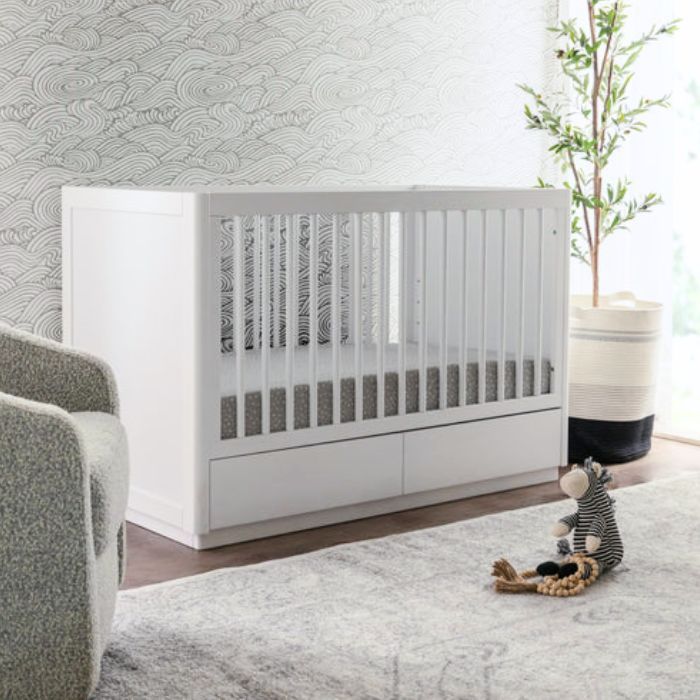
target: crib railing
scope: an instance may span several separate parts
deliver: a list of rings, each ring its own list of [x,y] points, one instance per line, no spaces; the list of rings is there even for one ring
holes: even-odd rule
[[[565,191],[432,188],[372,190],[227,191],[210,195],[212,235],[219,253],[221,293],[216,314],[220,318],[221,440],[235,439],[241,453],[562,406],[564,390],[562,372],[565,351],[568,250],[568,195]]]

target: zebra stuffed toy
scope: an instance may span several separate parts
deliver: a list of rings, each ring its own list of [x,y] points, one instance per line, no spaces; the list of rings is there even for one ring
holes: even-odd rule
[[[536,592],[553,596],[570,596],[577,595],[596,580],[600,574],[613,568],[622,561],[623,547],[613,510],[613,501],[608,494],[606,485],[611,479],[608,471],[589,457],[582,466],[575,465],[560,480],[561,489],[578,503],[577,511],[558,520],[551,531],[555,537],[564,538],[573,530],[574,549],[572,553],[568,540],[559,539],[559,553],[566,556],[564,563],[550,561],[542,563],[535,569],[518,573],[507,560],[502,559],[494,563],[492,574],[496,578],[495,587],[498,592]],[[540,582],[530,581],[537,576],[543,577]]]
[[[560,479],[560,486],[567,495],[577,501],[578,506],[577,511],[560,519],[553,527],[552,534],[556,537],[564,537],[574,530],[574,553],[586,553],[597,561],[602,572],[612,569],[619,564],[623,556],[623,546],[614,513],[613,500],[609,495],[605,486],[612,478],[606,469],[589,457],[580,468],[577,464]],[[568,539],[559,541],[559,550],[561,554],[570,554]]]

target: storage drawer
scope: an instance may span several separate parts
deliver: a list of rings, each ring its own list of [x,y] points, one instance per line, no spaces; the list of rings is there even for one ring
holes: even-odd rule
[[[410,432],[405,434],[405,494],[447,487],[522,473],[559,465],[561,440],[562,415],[560,410],[551,410]]]
[[[252,455],[215,460],[210,463],[210,527],[214,529],[277,518],[400,495],[402,488],[403,437],[399,435],[388,435]]]

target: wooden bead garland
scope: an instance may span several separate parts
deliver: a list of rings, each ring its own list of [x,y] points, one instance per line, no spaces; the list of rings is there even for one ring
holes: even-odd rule
[[[562,597],[575,596],[582,592],[586,587],[591,585],[598,578],[599,572],[599,566],[595,559],[587,557],[582,554],[574,554],[566,560],[577,564],[578,570],[574,573],[561,579],[556,576],[545,576],[541,582],[537,584],[537,592],[546,595]],[[586,570],[586,564],[590,567],[588,576],[584,578]]]
[[[524,592],[535,592],[544,595],[560,597],[568,597],[577,595],[597,580],[600,572],[599,564],[595,559],[582,553],[574,553],[566,559],[567,563],[577,563],[577,571],[570,575],[562,578],[555,576],[546,576],[538,583],[527,581],[539,575],[535,570],[528,570],[518,573],[507,560],[501,559],[494,563],[492,575],[496,577],[495,586],[496,591],[513,593]]]

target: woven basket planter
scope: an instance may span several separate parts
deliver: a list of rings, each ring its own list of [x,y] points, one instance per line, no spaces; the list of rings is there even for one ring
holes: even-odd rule
[[[571,297],[569,361],[569,460],[576,463],[590,456],[603,463],[621,463],[641,457],[649,451],[651,445],[661,333],[662,307],[659,303],[639,301],[630,292],[601,297],[599,307],[592,309],[589,296],[575,296]]]

